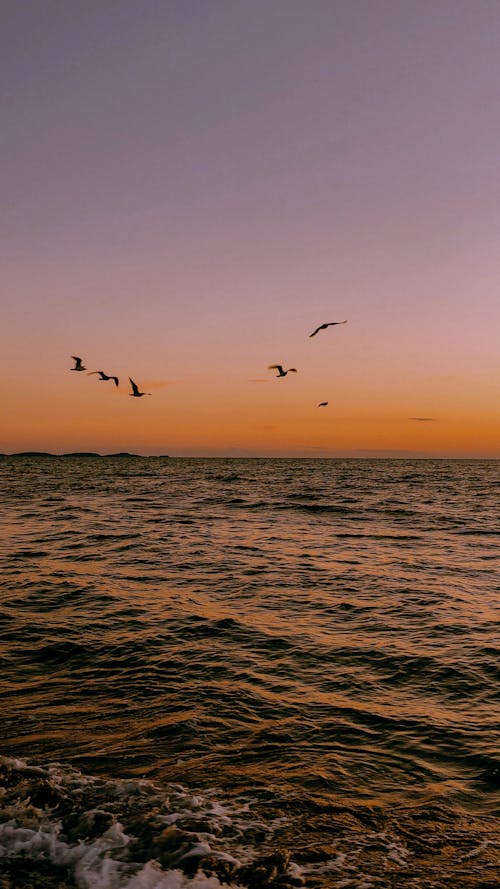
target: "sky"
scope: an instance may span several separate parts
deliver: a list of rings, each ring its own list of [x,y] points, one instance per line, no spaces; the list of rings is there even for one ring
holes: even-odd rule
[[[217,456],[406,456],[500,457],[500,101],[500,4],[483,0],[211,0],[22,0],[3,4],[0,17],[1,175],[1,453],[34,450]],[[81,356],[87,369],[119,375],[120,386],[71,370],[71,355]],[[279,363],[299,371],[277,380],[267,366]],[[151,396],[130,398],[129,375]],[[319,323],[348,320],[308,337]]]

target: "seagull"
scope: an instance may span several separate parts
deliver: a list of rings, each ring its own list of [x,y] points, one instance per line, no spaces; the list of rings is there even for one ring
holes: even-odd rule
[[[318,407],[324,407],[328,406],[328,402],[326,401],[327,402],[322,402],[318,404]]]
[[[107,381],[112,380],[115,382],[115,386],[119,386],[119,381],[118,377],[110,375],[108,375],[102,371],[98,371],[90,372],[88,375],[100,374],[100,381]]]
[[[75,366],[69,370],[74,371],[85,371],[86,369],[84,365],[82,364],[82,360],[80,357],[76,356],[71,356],[74,361],[75,361]]]
[[[140,392],[136,383],[129,377],[129,380],[131,384],[133,392],[129,393],[131,397],[141,397],[145,395],[151,395],[151,393]]]
[[[278,372],[277,377],[284,377],[286,376],[288,372],[292,372],[297,373],[297,370],[294,368],[290,368],[286,370],[283,369],[282,365],[272,365],[267,369],[276,369]]]
[[[321,325],[312,332],[309,336],[309,337],[313,337],[314,336],[321,330],[328,328],[330,326],[338,325],[347,323],[347,319],[341,322],[333,322],[325,323]]]

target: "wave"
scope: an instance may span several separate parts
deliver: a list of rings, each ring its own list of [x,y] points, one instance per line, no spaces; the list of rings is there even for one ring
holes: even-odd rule
[[[289,852],[259,855],[255,845],[255,837],[268,838],[274,833],[275,825],[263,822],[252,810],[251,801],[220,802],[210,797],[191,793],[180,784],[161,788],[146,780],[113,780],[85,775],[71,767],[55,763],[40,767],[31,765],[23,760],[0,757],[0,778],[2,802],[2,822],[0,826],[0,869],[14,865],[18,880],[26,865],[53,866],[52,876],[64,875],[82,889],[215,889],[228,884],[246,887],[265,886],[278,879],[281,889],[290,889],[304,884],[299,867],[291,861]]]
[[[445,886],[494,887],[498,860],[498,832],[493,818],[466,817],[446,807],[427,806],[383,811],[372,808],[351,808],[325,796],[314,803],[283,796],[272,786],[249,795],[228,798],[214,790],[201,794],[177,783],[160,786],[148,780],[99,777],[85,774],[70,765],[58,763],[33,765],[24,760],[0,757],[0,882],[9,889],[35,885],[50,889],[73,886],[83,889],[289,889],[306,885],[320,889],[353,889],[375,885],[412,889],[419,884],[435,889]]]

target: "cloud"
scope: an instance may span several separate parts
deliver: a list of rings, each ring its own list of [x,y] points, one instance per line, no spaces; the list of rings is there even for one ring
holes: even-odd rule
[[[430,417],[409,417],[408,420],[420,422],[429,422],[436,421],[436,418]]]

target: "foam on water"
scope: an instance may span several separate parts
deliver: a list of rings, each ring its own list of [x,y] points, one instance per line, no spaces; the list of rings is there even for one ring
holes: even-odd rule
[[[265,823],[251,812],[251,801],[240,800],[231,804],[223,804],[204,795],[193,795],[179,785],[161,788],[146,780],[108,780],[83,774],[75,769],[55,763],[42,767],[30,766],[23,760],[0,757],[1,788],[0,859],[7,862],[48,862],[69,872],[79,889],[181,889],[188,886],[192,889],[219,889],[221,873],[226,885],[246,885],[256,867],[266,866],[266,860],[258,857],[253,838],[256,834],[272,836],[274,823]],[[297,866],[289,868],[288,857],[274,862],[276,873],[280,873],[282,887],[302,885]]]
[[[160,787],[147,780],[111,779],[86,775],[76,769],[56,763],[36,767],[22,760],[2,757],[0,761],[0,875],[13,877],[6,885],[15,889],[23,885],[23,874],[42,868],[45,887],[74,886],[78,889],[214,889],[244,887],[251,889],[285,889],[306,885],[320,889],[392,885],[414,887],[413,878],[416,869],[429,888],[453,885],[442,881],[456,874],[456,885],[487,888],[499,863],[500,843],[494,822],[460,820],[450,810],[414,809],[387,817],[387,813],[348,809],[326,804],[311,811],[291,800],[263,807],[252,797],[220,801],[222,796],[194,793],[177,784]]]

